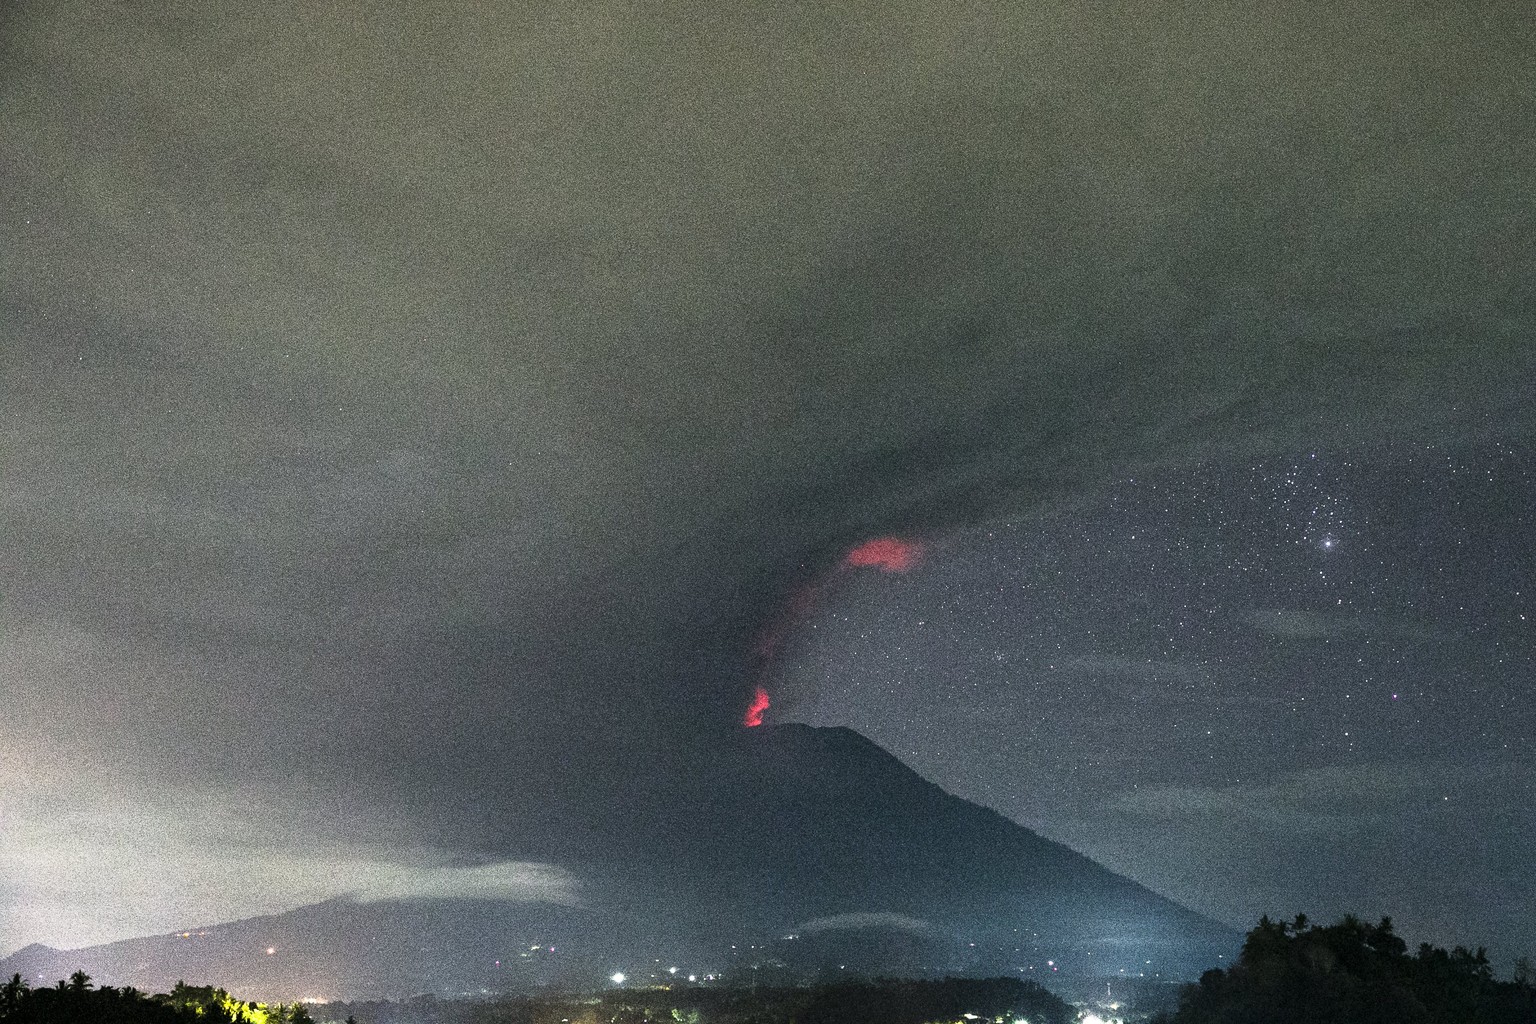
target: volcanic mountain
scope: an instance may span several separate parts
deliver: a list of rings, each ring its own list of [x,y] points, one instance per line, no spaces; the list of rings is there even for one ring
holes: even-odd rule
[[[791,982],[819,973],[1012,975],[1046,981],[1062,972],[1078,977],[1154,971],[1164,978],[1192,977],[1235,951],[1240,936],[984,808],[946,793],[852,730],[788,724],[736,732],[712,753],[710,762],[655,775],[636,772],[626,785],[609,790],[596,827],[588,814],[565,829],[551,828],[537,852],[580,879],[579,906],[466,899],[334,900],[276,915],[71,951],[29,947],[0,962],[0,970],[48,983],[81,967],[100,982],[159,990],[182,978],[268,999],[474,992],[556,984],[588,988],[619,974],[634,982],[741,977]]]

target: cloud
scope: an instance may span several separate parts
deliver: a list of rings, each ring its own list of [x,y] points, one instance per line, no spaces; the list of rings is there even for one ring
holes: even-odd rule
[[[1361,629],[1359,622],[1340,614],[1335,614],[1283,609],[1256,609],[1243,615],[1243,620],[1258,631],[1274,636],[1301,639],[1327,639],[1338,638]]]
[[[1524,891],[1536,883],[1536,869],[1526,854],[1528,825],[1516,809],[1528,806],[1536,787],[1536,765],[1525,759],[1470,758],[1459,762],[1411,759],[1308,769],[1249,784],[1204,787],[1170,786],[1124,791],[1055,835],[1068,843],[1092,845],[1098,860],[1193,908],[1246,928],[1262,913],[1288,918],[1300,911],[1322,921],[1350,913],[1369,918],[1391,914],[1404,936],[1443,945],[1487,943],[1494,936],[1506,943],[1496,956],[1515,956],[1536,934],[1529,918],[1507,901],[1485,901],[1475,893]]]
[[[1416,812],[1444,813],[1453,799],[1458,807],[1490,791],[1501,794],[1536,787],[1536,776],[1530,766],[1516,762],[1463,764],[1405,761],[1348,766],[1330,766],[1289,773],[1263,784],[1208,787],[1155,787],[1123,793],[1109,804],[1115,812],[1162,821],[1173,827],[1217,820],[1242,823],[1244,830],[1286,835],[1342,836],[1377,829],[1382,818]]]
[[[808,920],[796,927],[798,931],[808,933],[837,930],[882,929],[892,929],[921,934],[930,932],[934,929],[930,922],[904,915],[887,912],[855,912]]]
[[[1308,640],[1337,639],[1356,634],[1388,635],[1427,642],[1455,640],[1459,635],[1441,626],[1412,620],[1374,616],[1362,616],[1346,612],[1325,612],[1274,608],[1270,609],[1253,609],[1244,613],[1240,618],[1255,630],[1275,637]]]
[[[38,786],[12,776],[0,801],[7,842],[0,849],[0,876],[6,879],[5,915],[0,918],[0,946],[39,941],[62,948],[276,912],[343,896],[367,902],[390,899],[450,898],[579,904],[581,884],[568,871],[554,865],[509,861],[464,865],[449,851],[420,846],[390,828],[387,811],[350,812],[325,800],[300,815],[282,793],[142,793],[133,801],[73,790],[61,784]]]
[[[416,866],[384,864],[367,873],[376,876],[362,888],[353,891],[352,896],[362,902],[427,898],[465,898],[514,902],[541,902],[574,905],[579,902],[575,880],[567,871],[551,865],[528,862],[508,861],[476,866]]]

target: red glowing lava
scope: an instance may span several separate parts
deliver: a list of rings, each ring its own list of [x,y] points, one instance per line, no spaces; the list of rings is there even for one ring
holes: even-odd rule
[[[753,698],[745,712],[742,721],[743,726],[751,728],[761,726],[763,722],[763,716],[770,706],[770,696],[762,686],[757,686]]]
[[[867,541],[849,550],[843,561],[844,567],[874,567],[888,573],[904,572],[915,566],[921,558],[923,550],[921,544],[894,537],[883,537]]]

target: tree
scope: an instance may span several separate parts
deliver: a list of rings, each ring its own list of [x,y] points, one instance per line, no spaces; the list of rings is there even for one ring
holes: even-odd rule
[[[29,986],[19,973],[15,973],[12,978],[0,987],[0,1007],[8,1011],[15,1010],[19,1005],[23,996],[28,991]]]
[[[81,969],[78,969],[69,976],[69,990],[78,994],[83,993],[91,989],[91,977]]]
[[[1248,935],[1238,962],[1225,970],[1208,971],[1197,986],[1187,987],[1171,1024],[1294,1024],[1301,1021],[1350,1024],[1536,1024],[1536,988],[1495,980],[1485,951],[1458,947],[1450,952],[1425,944],[1411,957],[1388,917],[1372,926],[1350,916],[1331,926],[1310,926],[1299,916],[1295,925],[1263,919]]]

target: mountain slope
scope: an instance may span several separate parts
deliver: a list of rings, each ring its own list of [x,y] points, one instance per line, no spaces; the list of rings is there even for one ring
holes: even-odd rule
[[[48,983],[81,966],[100,981],[158,990],[184,978],[267,998],[469,992],[547,984],[596,985],[618,970],[637,980],[719,974],[795,978],[820,968],[911,974],[1113,975],[1150,969],[1167,976],[1192,976],[1235,951],[1238,936],[1076,853],[929,783],[884,750],[851,730],[790,725],[734,733],[664,771],[641,772],[606,795],[604,811],[549,828],[538,850],[582,879],[582,907],[475,900],[331,901],[284,914],[67,952],[31,947],[0,962],[0,969]]]
[[[890,913],[916,919],[971,941],[1000,941],[1019,933],[1039,933],[1057,950],[1154,950],[1158,959],[1177,958],[1181,969],[1194,972],[1235,947],[1238,935],[989,810],[946,793],[869,740],[848,729],[785,725],[738,735],[736,750],[710,773],[692,772],[693,788],[681,796],[668,834],[686,838],[666,852],[663,876],[646,879],[651,886],[668,884],[677,906],[696,905],[705,919],[728,907],[734,919],[771,930],[802,920],[841,914]],[[664,862],[659,850],[639,860],[646,867]]]

